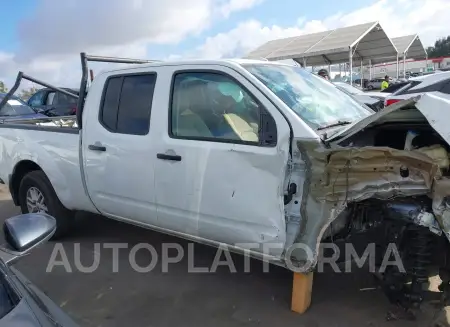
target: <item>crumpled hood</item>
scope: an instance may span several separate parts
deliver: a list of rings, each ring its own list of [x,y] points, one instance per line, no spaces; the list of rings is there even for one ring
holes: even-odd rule
[[[408,150],[369,145],[363,146],[342,145],[344,140],[367,128],[387,123],[428,123],[450,145],[450,127],[443,118],[450,109],[450,101],[434,94],[427,94],[422,96],[394,104],[343,129],[324,142],[330,146],[323,147],[314,142],[301,139],[297,140],[297,147],[303,160],[305,176],[302,191],[301,228],[295,240],[296,244],[306,244],[312,252],[313,256],[305,256],[301,250],[291,252],[291,256],[300,262],[307,262],[301,268],[309,272],[317,262],[322,237],[331,224],[340,214],[344,214],[348,204],[371,199],[386,201],[396,197],[403,198],[421,196],[429,196],[432,201],[433,220],[427,221],[427,227],[438,233],[442,232],[450,242],[450,178],[443,175],[438,162],[421,149]],[[422,218],[410,221],[425,227]]]
[[[325,142],[331,145],[336,145],[364,129],[370,127],[386,123],[399,122],[422,122],[427,121],[440,136],[450,145],[450,126],[443,117],[450,111],[450,100],[446,98],[442,97],[435,93],[427,93],[416,97],[393,104],[374,114],[354,123],[346,128],[328,138]]]

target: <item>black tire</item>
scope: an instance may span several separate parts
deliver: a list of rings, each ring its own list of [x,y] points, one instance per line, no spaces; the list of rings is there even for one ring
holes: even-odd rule
[[[371,85],[369,85],[368,88],[368,90],[372,90],[375,88]]]
[[[48,210],[48,214],[54,217],[57,223],[57,228],[52,238],[53,239],[57,239],[66,235],[70,230],[74,221],[74,212],[64,207],[58,198],[48,178],[44,172],[39,170],[38,170],[27,173],[23,178],[20,184],[19,191],[19,200],[22,213],[29,213],[26,200],[27,192],[31,187],[35,187],[41,192],[44,197],[44,202]]]

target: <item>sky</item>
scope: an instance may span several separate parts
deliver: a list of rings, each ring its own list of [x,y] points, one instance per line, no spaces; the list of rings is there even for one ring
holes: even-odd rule
[[[450,16],[450,0],[316,0],[312,1],[298,0],[164,0],[19,0],[21,1],[2,1],[2,36],[0,40],[0,78],[10,87],[19,70],[58,86],[77,86],[80,76],[79,52],[97,55],[166,60],[175,60],[179,58],[222,58],[241,57],[269,40],[316,32],[369,22],[379,21],[389,36],[394,37],[418,33],[425,46],[432,45],[437,38],[450,35],[450,25],[447,21]],[[106,67],[93,64],[94,73]]]

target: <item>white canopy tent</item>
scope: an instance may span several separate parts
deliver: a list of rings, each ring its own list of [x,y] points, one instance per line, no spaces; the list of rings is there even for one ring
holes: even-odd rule
[[[403,37],[392,38],[392,41],[396,47],[400,56],[402,57],[403,61],[403,77],[406,78],[406,58],[417,59],[427,59],[427,53],[418,35],[414,34],[415,35],[401,36]],[[398,69],[397,71],[397,78],[398,76]],[[398,60],[397,62],[397,68],[398,66]]]
[[[247,55],[246,58],[260,59],[264,58],[271,61],[287,59],[292,59],[304,66],[320,66],[344,63],[349,63],[350,71],[350,82],[352,82],[352,67],[367,63],[371,66],[371,60],[379,58],[393,57],[397,57],[398,53],[396,48],[392,41],[386,34],[378,22],[372,22],[328,31],[275,40],[267,42]]]

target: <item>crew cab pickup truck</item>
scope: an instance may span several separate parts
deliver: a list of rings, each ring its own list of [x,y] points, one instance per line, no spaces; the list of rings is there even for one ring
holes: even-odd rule
[[[433,243],[440,245],[440,265],[445,268],[450,232],[449,126],[439,119],[450,107],[448,100],[431,94],[397,103],[382,111],[374,113],[328,82],[299,67],[262,61],[242,60],[207,60],[146,63],[99,73],[90,85],[87,97],[87,61],[101,59],[82,54],[83,72],[76,120],[47,119],[0,124],[0,178],[8,185],[14,202],[25,212],[48,212],[57,219],[57,238],[70,231],[75,211],[86,211],[215,246],[226,245],[230,249],[303,272],[312,272],[318,261],[321,242],[382,226],[390,226],[381,233],[384,244],[396,243],[408,261],[413,263],[414,283],[422,283],[432,259],[426,247]],[[405,286],[411,273],[409,269],[405,275]]]

